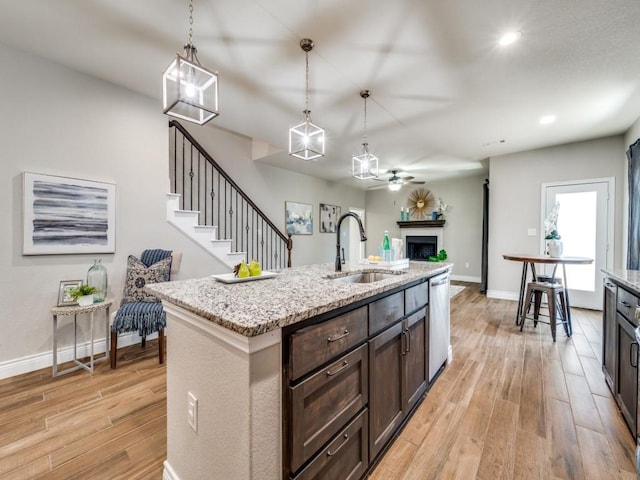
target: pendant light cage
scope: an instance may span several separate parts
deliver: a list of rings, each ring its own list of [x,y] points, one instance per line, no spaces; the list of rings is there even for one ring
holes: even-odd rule
[[[305,53],[306,63],[306,73],[305,100],[304,121],[289,129],[289,155],[307,161],[315,160],[325,155],[325,130],[311,122],[308,96],[309,88],[309,67],[308,54],[312,49],[314,45],[312,40],[304,38],[300,42],[300,46]]]
[[[219,115],[218,102],[218,73],[201,66],[197,56],[197,50],[192,41],[193,7],[193,0],[189,4],[189,20],[188,43],[184,45],[183,54],[178,53],[175,58],[163,72],[163,112],[168,115],[183,119],[201,125],[206,123]]]
[[[378,157],[369,152],[368,148],[367,133],[367,116],[366,101],[370,94],[370,90],[364,90],[360,92],[360,94],[364,101],[364,120],[362,154],[352,156],[352,176],[358,179],[364,180],[368,179],[377,178],[379,174]]]

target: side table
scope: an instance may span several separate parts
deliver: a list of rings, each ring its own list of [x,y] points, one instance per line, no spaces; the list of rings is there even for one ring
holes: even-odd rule
[[[94,364],[109,359],[109,310],[114,300],[105,300],[105,301],[87,306],[55,306],[50,309],[53,316],[53,357],[52,376],[54,377],[74,371],[82,368],[93,374],[94,369]],[[57,345],[58,341],[58,316],[70,316],[72,314],[74,318],[74,355],[73,362],[77,365],[58,372],[58,364],[57,357],[58,349]],[[90,319],[90,353],[89,360],[86,364],[77,359],[77,315],[88,314]],[[98,359],[94,359],[94,317],[95,311],[104,310],[105,316],[105,356]]]

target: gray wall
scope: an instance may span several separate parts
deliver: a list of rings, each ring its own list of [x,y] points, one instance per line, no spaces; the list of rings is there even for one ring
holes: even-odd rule
[[[491,192],[490,211],[488,296],[512,298],[517,296],[521,271],[521,264],[502,259],[503,253],[538,252],[541,244],[541,184],[549,182],[615,177],[615,201],[614,264],[608,267],[620,267],[622,258],[623,178],[625,174],[624,142],[622,136],[615,136],[490,158],[490,184]],[[527,236],[528,228],[536,228],[537,236]]]
[[[169,191],[167,118],[157,101],[31,55],[0,45],[0,63],[4,65],[0,83],[0,132],[3,148],[2,163],[3,173],[0,177],[0,221],[5,227],[0,235],[0,309],[3,313],[0,320],[0,378],[49,366],[52,360],[52,318],[49,310],[57,301],[60,280],[83,279],[94,258],[101,258],[109,274],[109,295],[120,302],[127,256],[140,254],[143,249],[156,247],[181,251],[184,255],[178,279],[198,277],[221,272],[220,264],[166,222],[165,194]],[[22,175],[24,171],[116,183],[116,252],[112,254],[22,256]],[[331,261],[335,250],[335,235],[317,233],[317,202],[364,207],[364,192],[341,187],[319,180],[251,162],[251,142],[248,138],[211,127],[202,130],[215,144],[211,151],[217,159],[278,225],[284,225],[284,199],[312,203],[314,207],[314,235],[306,237],[295,236],[294,265]],[[62,327],[61,346],[71,346],[72,330],[68,318]],[[79,322],[81,342],[88,338],[88,322]]]
[[[391,237],[401,238],[401,230],[396,223],[400,218],[400,208],[407,205],[407,199],[413,190],[423,187],[431,191],[436,198],[440,197],[450,208],[445,212],[446,221],[444,229],[444,245],[437,247],[446,249],[448,256],[448,261],[454,263],[452,278],[462,280],[479,282],[481,273],[482,204],[482,188],[486,175],[478,175],[462,178],[429,182],[425,186],[405,185],[397,192],[391,192],[386,188],[369,190],[366,198],[367,214],[367,255],[376,254],[385,230],[389,231]]]

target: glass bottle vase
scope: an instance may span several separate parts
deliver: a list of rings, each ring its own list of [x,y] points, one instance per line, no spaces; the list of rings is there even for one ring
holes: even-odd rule
[[[105,300],[107,293],[108,283],[106,267],[102,264],[100,259],[97,259],[87,272],[87,284],[96,288],[97,292],[94,295],[94,303],[99,303]]]

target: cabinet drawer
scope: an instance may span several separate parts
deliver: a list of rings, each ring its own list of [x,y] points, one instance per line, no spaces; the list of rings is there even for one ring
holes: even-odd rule
[[[405,314],[413,311],[420,307],[427,305],[428,301],[428,282],[424,282],[413,287],[409,288],[405,291]]]
[[[636,325],[638,323],[635,318],[635,311],[637,306],[640,306],[640,301],[637,296],[630,292],[618,286],[617,293],[617,310],[628,320],[632,323]]]
[[[305,469],[295,476],[293,480],[359,480],[367,470],[369,462],[367,445],[368,431],[368,411],[365,409],[339,433],[331,443],[319,453]]]
[[[403,317],[404,313],[404,292],[399,292],[369,304],[369,334],[371,335]]]
[[[290,469],[293,473],[299,468],[342,428],[353,416],[368,403],[368,357],[367,343],[330,364],[322,370],[290,389],[291,402],[289,447],[290,455]]]
[[[367,306],[357,309],[317,325],[312,326],[299,330],[290,336],[290,379],[294,380],[341,354],[350,348],[365,340],[367,336]]]

